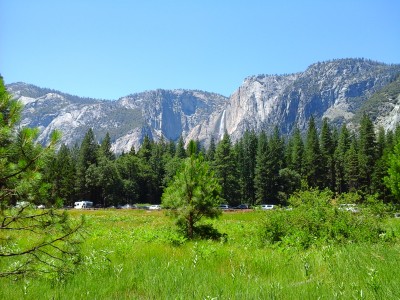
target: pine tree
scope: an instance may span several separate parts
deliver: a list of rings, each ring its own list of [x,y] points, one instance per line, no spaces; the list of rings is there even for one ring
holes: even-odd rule
[[[39,144],[35,142],[39,133],[38,129],[20,127],[19,122],[23,105],[12,98],[5,88],[3,80],[0,75],[0,225],[0,277],[10,277],[10,282],[19,277],[26,280],[30,274],[35,279],[40,275],[55,274],[55,278],[67,273],[73,273],[73,266],[79,262],[77,243],[81,241],[78,234],[84,222],[78,222],[70,219],[66,211],[60,211],[51,209],[39,210],[33,209],[32,204],[40,204],[43,195],[48,193],[51,184],[43,181],[43,169],[54,156],[54,148],[60,137],[58,132],[52,133],[49,145],[44,148]]]
[[[391,151],[387,148],[386,135],[384,128],[380,127],[378,133],[376,152],[377,158],[374,169],[372,175],[372,180],[371,178],[372,184],[371,191],[373,194],[377,194],[379,198],[384,200],[388,200],[390,196],[390,192],[384,182],[384,178],[388,175],[387,170],[388,172],[388,156]]]
[[[389,131],[386,133],[385,140],[385,147],[384,151],[389,151],[389,152],[393,150],[394,149],[395,139],[393,131]]]
[[[187,157],[186,152],[184,146],[184,141],[182,136],[180,136],[180,137],[177,144],[176,149],[175,156],[178,158],[183,159]]]
[[[109,133],[107,132],[105,136],[100,145],[100,149],[99,149],[102,154],[103,155],[109,160],[115,160],[115,154],[112,152],[111,147],[111,139]]]
[[[163,141],[154,144],[152,148],[151,159],[150,157],[149,164],[151,168],[151,177],[150,175],[151,182],[149,182],[149,186],[151,190],[149,194],[151,203],[160,203],[161,201],[162,189],[164,180],[165,172],[164,155],[166,151]]]
[[[87,132],[82,142],[79,150],[79,154],[77,164],[77,183],[76,181],[77,193],[81,199],[97,200],[98,194],[94,187],[87,184],[87,179],[94,181],[87,177],[87,171],[90,166],[97,164],[97,155],[98,145],[95,140],[94,131],[90,128]]]
[[[321,170],[323,178],[322,186],[330,189],[334,192],[335,186],[334,151],[334,143],[331,129],[326,118],[323,121],[320,137],[321,160],[321,164],[322,170]]]
[[[368,116],[364,114],[361,121],[359,139],[359,152],[358,150],[359,158],[358,156],[360,174],[359,175],[359,188],[363,191],[368,193],[372,193],[372,175],[375,167],[375,163],[377,159],[376,150],[376,141],[373,123]]]
[[[196,230],[196,224],[204,217],[213,218],[217,218],[221,213],[218,207],[222,199],[220,198],[221,190],[218,181],[207,162],[201,156],[191,155],[191,157],[185,159],[183,164],[179,171],[165,190],[162,196],[162,204],[166,207],[173,208],[170,213],[177,218],[177,225],[185,231],[187,237],[191,239],[195,236]]]
[[[176,145],[173,141],[169,141],[167,144],[167,151],[170,156],[171,157],[175,156],[176,149]]]
[[[268,144],[266,165],[267,165],[268,174],[266,183],[267,187],[267,196],[272,203],[277,203],[279,200],[280,185],[281,187],[280,180],[279,171],[283,168],[284,164],[284,145],[277,127],[275,127],[274,132],[270,138]]]
[[[92,129],[90,128],[85,135],[80,147],[79,162],[86,168],[90,166],[92,164],[96,164],[97,160],[97,155],[98,145],[95,139],[94,133]]]
[[[150,160],[152,149],[154,143],[150,138],[150,137],[146,135],[143,140],[142,144],[138,152],[138,156],[143,159],[147,162]]]
[[[335,166],[335,176],[336,186],[335,190],[339,193],[343,193],[348,191],[348,186],[346,182],[345,173],[345,169],[346,161],[345,163],[346,154],[350,147],[350,135],[348,129],[344,123],[341,128],[336,149],[334,154]]]
[[[399,160],[400,154],[400,141],[398,141],[395,146],[393,150],[388,156],[388,165],[389,167],[387,171],[388,175],[384,177],[384,181],[386,185],[391,191],[394,196],[397,203],[400,203],[400,158]]]
[[[294,131],[293,135],[291,139],[292,143],[292,148],[290,160],[289,168],[295,171],[299,174],[303,174],[304,166],[303,167],[304,157],[304,145],[299,128],[297,126]]]
[[[215,158],[216,145],[215,140],[213,136],[211,138],[209,147],[207,151],[206,156],[207,161],[211,162],[211,165]]]
[[[221,192],[222,198],[226,200],[230,204],[237,204],[238,186],[237,166],[235,154],[232,149],[232,146],[229,134],[226,131],[223,138],[216,148],[215,159],[214,166],[216,175],[219,179],[219,182],[221,186]]]
[[[267,136],[265,132],[260,132],[258,139],[258,143],[256,161],[255,179],[256,199],[257,204],[268,203],[268,188],[266,184],[268,178],[268,167],[267,163],[268,157],[267,153],[268,151],[268,141]]]
[[[188,146],[186,150],[186,157],[190,157],[193,154],[198,155],[201,151],[201,146],[199,141],[198,140],[194,141],[195,140],[190,140]]]
[[[119,178],[121,179],[121,193],[120,191],[121,200],[125,203],[133,204],[139,200],[139,189],[138,182],[140,181],[139,177],[140,173],[139,168],[139,159],[134,153],[130,153],[119,157],[116,161],[116,166]],[[113,202],[112,205],[116,205],[119,203]]]
[[[315,117],[311,116],[309,121],[307,134],[306,138],[304,158],[304,172],[307,182],[310,187],[322,187],[321,156],[319,141],[316,127],[314,118]]]
[[[59,171],[59,190],[57,194],[57,197],[61,198],[66,205],[72,206],[75,199],[76,199],[75,189],[76,179],[75,181],[76,171],[76,166],[75,162],[72,157],[70,149],[64,144],[63,144],[58,152],[56,159],[56,164]]]
[[[359,162],[358,160],[359,156],[357,150],[357,143],[356,138],[353,138],[351,142],[349,150],[346,152],[345,161],[345,179],[347,187],[350,192],[355,192],[358,190],[359,186],[359,169],[360,171]]]
[[[240,182],[242,203],[248,203],[254,206],[255,202],[255,190],[254,183],[256,163],[257,145],[257,137],[254,132],[246,131],[243,136],[241,140],[235,145],[237,150],[236,152],[238,156],[238,166]]]

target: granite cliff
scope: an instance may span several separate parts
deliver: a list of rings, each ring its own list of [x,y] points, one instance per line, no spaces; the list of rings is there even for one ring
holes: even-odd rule
[[[38,127],[40,131],[39,142],[45,143],[54,129],[59,129],[63,132],[62,142],[71,145],[78,144],[89,128],[93,129],[99,141],[109,132],[113,143],[113,150],[118,153],[139,147],[145,135],[157,140],[162,137],[166,139],[176,141],[181,135],[188,141],[192,139],[200,141],[207,145],[212,136],[218,141],[226,130],[234,140],[239,138],[245,130],[265,130],[269,132],[277,125],[283,134],[289,134],[297,125],[303,131],[306,127],[309,119],[312,114],[319,125],[324,117],[334,124],[347,123],[350,128],[357,128],[357,119],[361,112],[370,114],[377,126],[382,126],[386,129],[393,129],[400,119],[400,92],[395,88],[390,89],[391,93],[388,97],[385,88],[398,86],[400,65],[390,65],[363,59],[340,59],[330,61],[315,63],[302,72],[282,75],[260,75],[247,77],[238,89],[228,98],[218,94],[194,90],[155,90],[129,95],[113,101],[83,98],[52,90],[41,88],[25,83],[15,83],[7,85],[8,90],[25,105],[21,122],[22,126]]]

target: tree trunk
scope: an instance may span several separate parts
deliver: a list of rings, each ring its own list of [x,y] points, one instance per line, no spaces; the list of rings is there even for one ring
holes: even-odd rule
[[[192,211],[189,215],[188,224],[188,236],[191,240],[193,237],[193,214]]]

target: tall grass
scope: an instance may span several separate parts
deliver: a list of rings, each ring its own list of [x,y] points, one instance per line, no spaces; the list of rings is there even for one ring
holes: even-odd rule
[[[400,269],[397,265],[400,258],[400,243],[357,244],[333,245],[303,250],[287,247],[262,246],[260,239],[262,221],[266,216],[265,212],[224,213],[220,220],[213,221],[213,225],[222,233],[226,233],[229,238],[219,241],[186,241],[174,232],[173,221],[160,212],[125,210],[116,211],[97,211],[71,212],[75,215],[85,214],[87,219],[89,235],[83,247],[84,258],[80,267],[72,277],[48,279],[30,278],[15,282],[9,279],[0,279],[0,299],[319,299],[400,299]],[[398,234],[400,230],[400,223],[398,219],[390,219],[387,224]]]

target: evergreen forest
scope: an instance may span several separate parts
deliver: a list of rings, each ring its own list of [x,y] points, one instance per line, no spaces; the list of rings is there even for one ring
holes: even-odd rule
[[[330,125],[326,119],[319,125],[311,116],[305,134],[296,128],[290,136],[282,136],[277,128],[271,133],[247,131],[234,144],[227,132],[220,141],[212,140],[207,150],[194,140],[196,154],[203,157],[217,177],[222,189],[221,194],[224,203],[234,206],[245,203],[251,205],[267,203],[285,206],[290,195],[299,190],[317,189],[322,190],[327,189],[336,194],[355,192],[359,194],[361,201],[371,194],[386,202],[398,203],[398,157],[400,150],[400,127],[393,131],[385,131],[381,128],[375,128],[370,118],[364,113],[356,130],[351,130],[344,125],[337,127]],[[139,150],[132,149],[129,153],[123,153],[117,156],[111,150],[111,140],[108,133],[102,141],[97,140],[92,129],[89,129],[80,145],[70,148],[63,145],[49,157],[43,171],[43,181],[49,186],[47,195],[37,203],[55,207],[72,206],[76,200],[91,200],[98,207],[115,207],[119,205],[140,203],[159,204],[164,190],[173,178],[189,154],[181,137],[177,143],[162,139],[155,141],[145,137]]]

